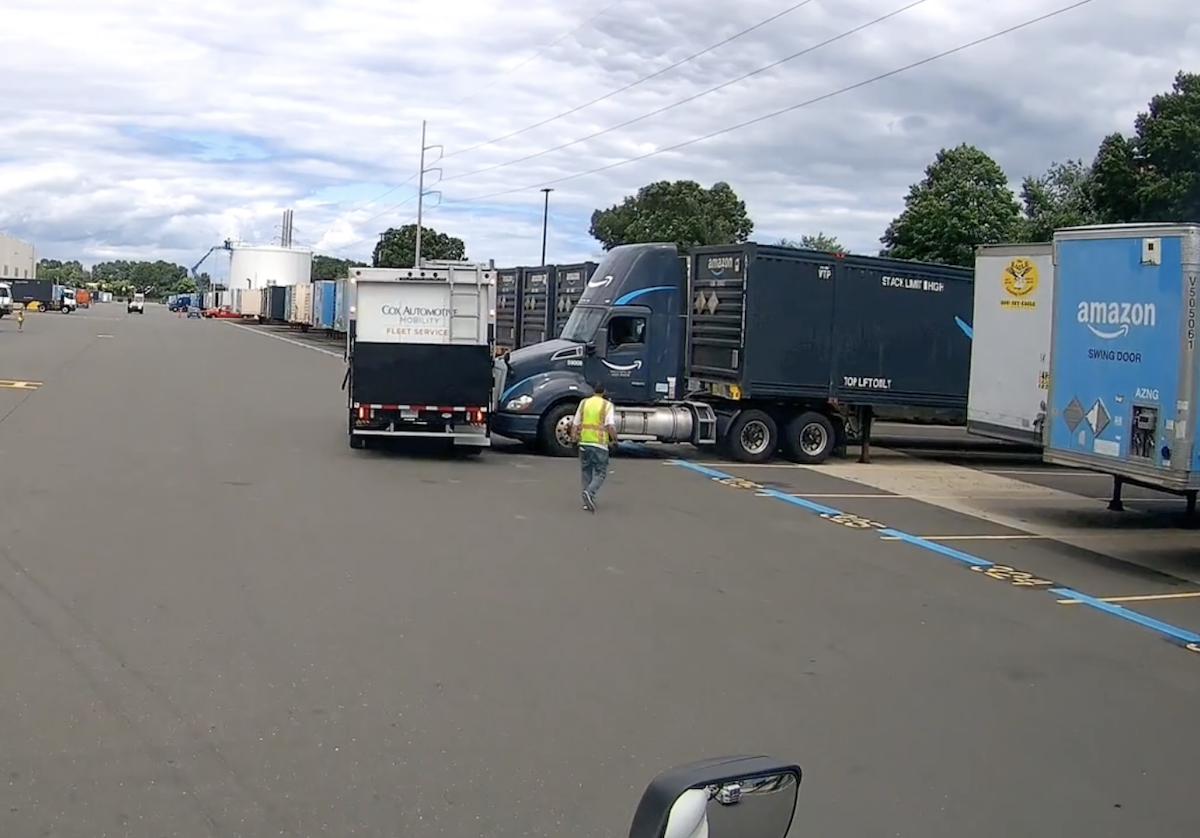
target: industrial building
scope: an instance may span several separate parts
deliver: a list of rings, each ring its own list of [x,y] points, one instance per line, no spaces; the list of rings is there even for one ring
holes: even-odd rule
[[[30,279],[35,277],[36,256],[33,244],[0,233],[0,280]]]

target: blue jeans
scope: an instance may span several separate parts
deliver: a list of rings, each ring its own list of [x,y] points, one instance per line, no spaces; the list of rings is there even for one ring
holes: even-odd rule
[[[594,500],[606,478],[609,456],[609,449],[588,445],[579,445],[582,490],[589,493]]]

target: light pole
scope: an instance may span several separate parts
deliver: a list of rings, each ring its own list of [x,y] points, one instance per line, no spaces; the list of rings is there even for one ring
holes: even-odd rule
[[[548,222],[548,205],[550,193],[555,190],[551,188],[542,188],[541,190],[544,195],[543,233],[542,240],[541,260],[540,265],[546,265],[546,257]]]

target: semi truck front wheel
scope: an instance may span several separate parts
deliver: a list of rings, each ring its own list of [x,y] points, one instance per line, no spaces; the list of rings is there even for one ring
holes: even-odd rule
[[[556,457],[575,457],[575,449],[571,442],[570,429],[572,420],[578,405],[571,401],[553,406],[542,418],[539,424],[539,444],[543,453]]]

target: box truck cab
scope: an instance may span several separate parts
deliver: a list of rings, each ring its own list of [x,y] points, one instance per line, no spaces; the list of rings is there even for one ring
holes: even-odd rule
[[[0,283],[0,318],[7,316],[12,314],[14,307],[14,301],[11,286],[7,283]]]
[[[43,306],[39,305],[39,311],[43,311],[48,309],[57,311],[68,314],[73,313],[76,309],[76,302],[74,289],[66,286],[52,284],[50,291],[51,298],[48,306]]]
[[[127,305],[127,313],[133,313],[144,314],[145,297],[144,293],[134,293]]]

